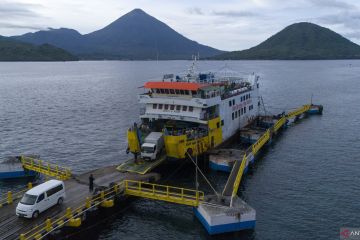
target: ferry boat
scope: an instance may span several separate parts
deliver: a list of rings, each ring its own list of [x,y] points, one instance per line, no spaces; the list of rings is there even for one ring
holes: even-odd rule
[[[141,123],[133,125],[127,132],[128,144],[127,152],[132,152],[136,159],[142,151],[152,152],[156,150],[156,144],[149,148],[149,144],[145,144],[146,138],[151,132],[159,132],[163,134],[166,157],[174,159],[184,159],[188,154],[196,156],[218,146],[229,139],[241,128],[251,123],[259,114],[260,108],[259,85],[259,76],[253,73],[245,76],[231,70],[226,67],[219,71],[202,73],[196,71],[196,61],[194,61],[187,74],[182,75],[168,74],[164,75],[162,79],[146,82],[144,86],[145,92],[139,95],[139,103],[144,106],[140,114]]]

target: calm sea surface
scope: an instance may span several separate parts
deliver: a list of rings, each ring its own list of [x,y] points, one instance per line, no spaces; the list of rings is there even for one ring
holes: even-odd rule
[[[233,61],[227,62],[203,61],[198,63],[201,70],[217,70],[227,64],[231,69],[248,73],[255,72],[261,75],[261,92],[268,112],[278,113],[309,102],[312,94],[314,103],[324,104],[324,115],[311,117],[290,128],[270,147],[246,177],[240,189],[241,197],[257,210],[257,225],[255,231],[209,237],[193,214],[191,208],[139,199],[132,203],[130,207],[114,213],[91,230],[88,239],[114,240],[119,239],[288,239],[339,239],[339,227],[360,227],[360,61]],[[126,159],[126,130],[129,125],[138,120],[139,108],[136,94],[143,91],[140,87],[147,81],[171,72],[183,72],[191,65],[188,61],[138,62],[103,61],[99,62],[32,63],[0,63],[0,160],[19,154],[38,154],[44,159],[70,167],[78,174],[104,165],[117,164]],[[174,175],[179,181],[172,181],[172,184],[193,186],[193,172],[180,169]],[[210,179],[220,189],[226,181],[227,174],[209,172]],[[22,182],[0,182],[0,193],[22,186]]]

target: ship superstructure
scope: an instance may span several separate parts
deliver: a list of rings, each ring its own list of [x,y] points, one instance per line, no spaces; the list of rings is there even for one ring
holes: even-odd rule
[[[146,82],[144,86],[146,92],[139,96],[139,101],[143,106],[140,117],[141,123],[135,124],[128,131],[129,151],[135,154],[139,154],[143,150],[151,151],[151,149],[141,149],[144,139],[152,132],[162,132],[164,137],[165,149],[167,157],[179,159],[185,158],[187,152],[193,156],[199,155],[229,139],[241,128],[253,121],[259,114],[260,105],[258,76],[252,73],[246,77],[238,73],[225,68],[216,72],[196,73],[194,64],[186,75],[181,76],[173,74],[166,74],[161,80]]]

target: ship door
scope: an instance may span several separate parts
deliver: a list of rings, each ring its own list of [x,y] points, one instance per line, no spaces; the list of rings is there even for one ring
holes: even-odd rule
[[[211,139],[211,146],[213,149],[214,145],[214,136],[212,136]]]

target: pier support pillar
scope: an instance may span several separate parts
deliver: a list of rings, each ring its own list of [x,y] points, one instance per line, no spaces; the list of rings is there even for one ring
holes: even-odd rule
[[[194,208],[194,212],[196,216],[210,235],[225,233],[230,232],[235,232],[247,229],[252,229],[255,227],[256,219],[256,211],[246,203],[239,198],[237,196],[233,201],[233,207],[229,207],[229,199],[225,200],[226,205],[208,204],[204,203],[200,204],[198,208]]]

